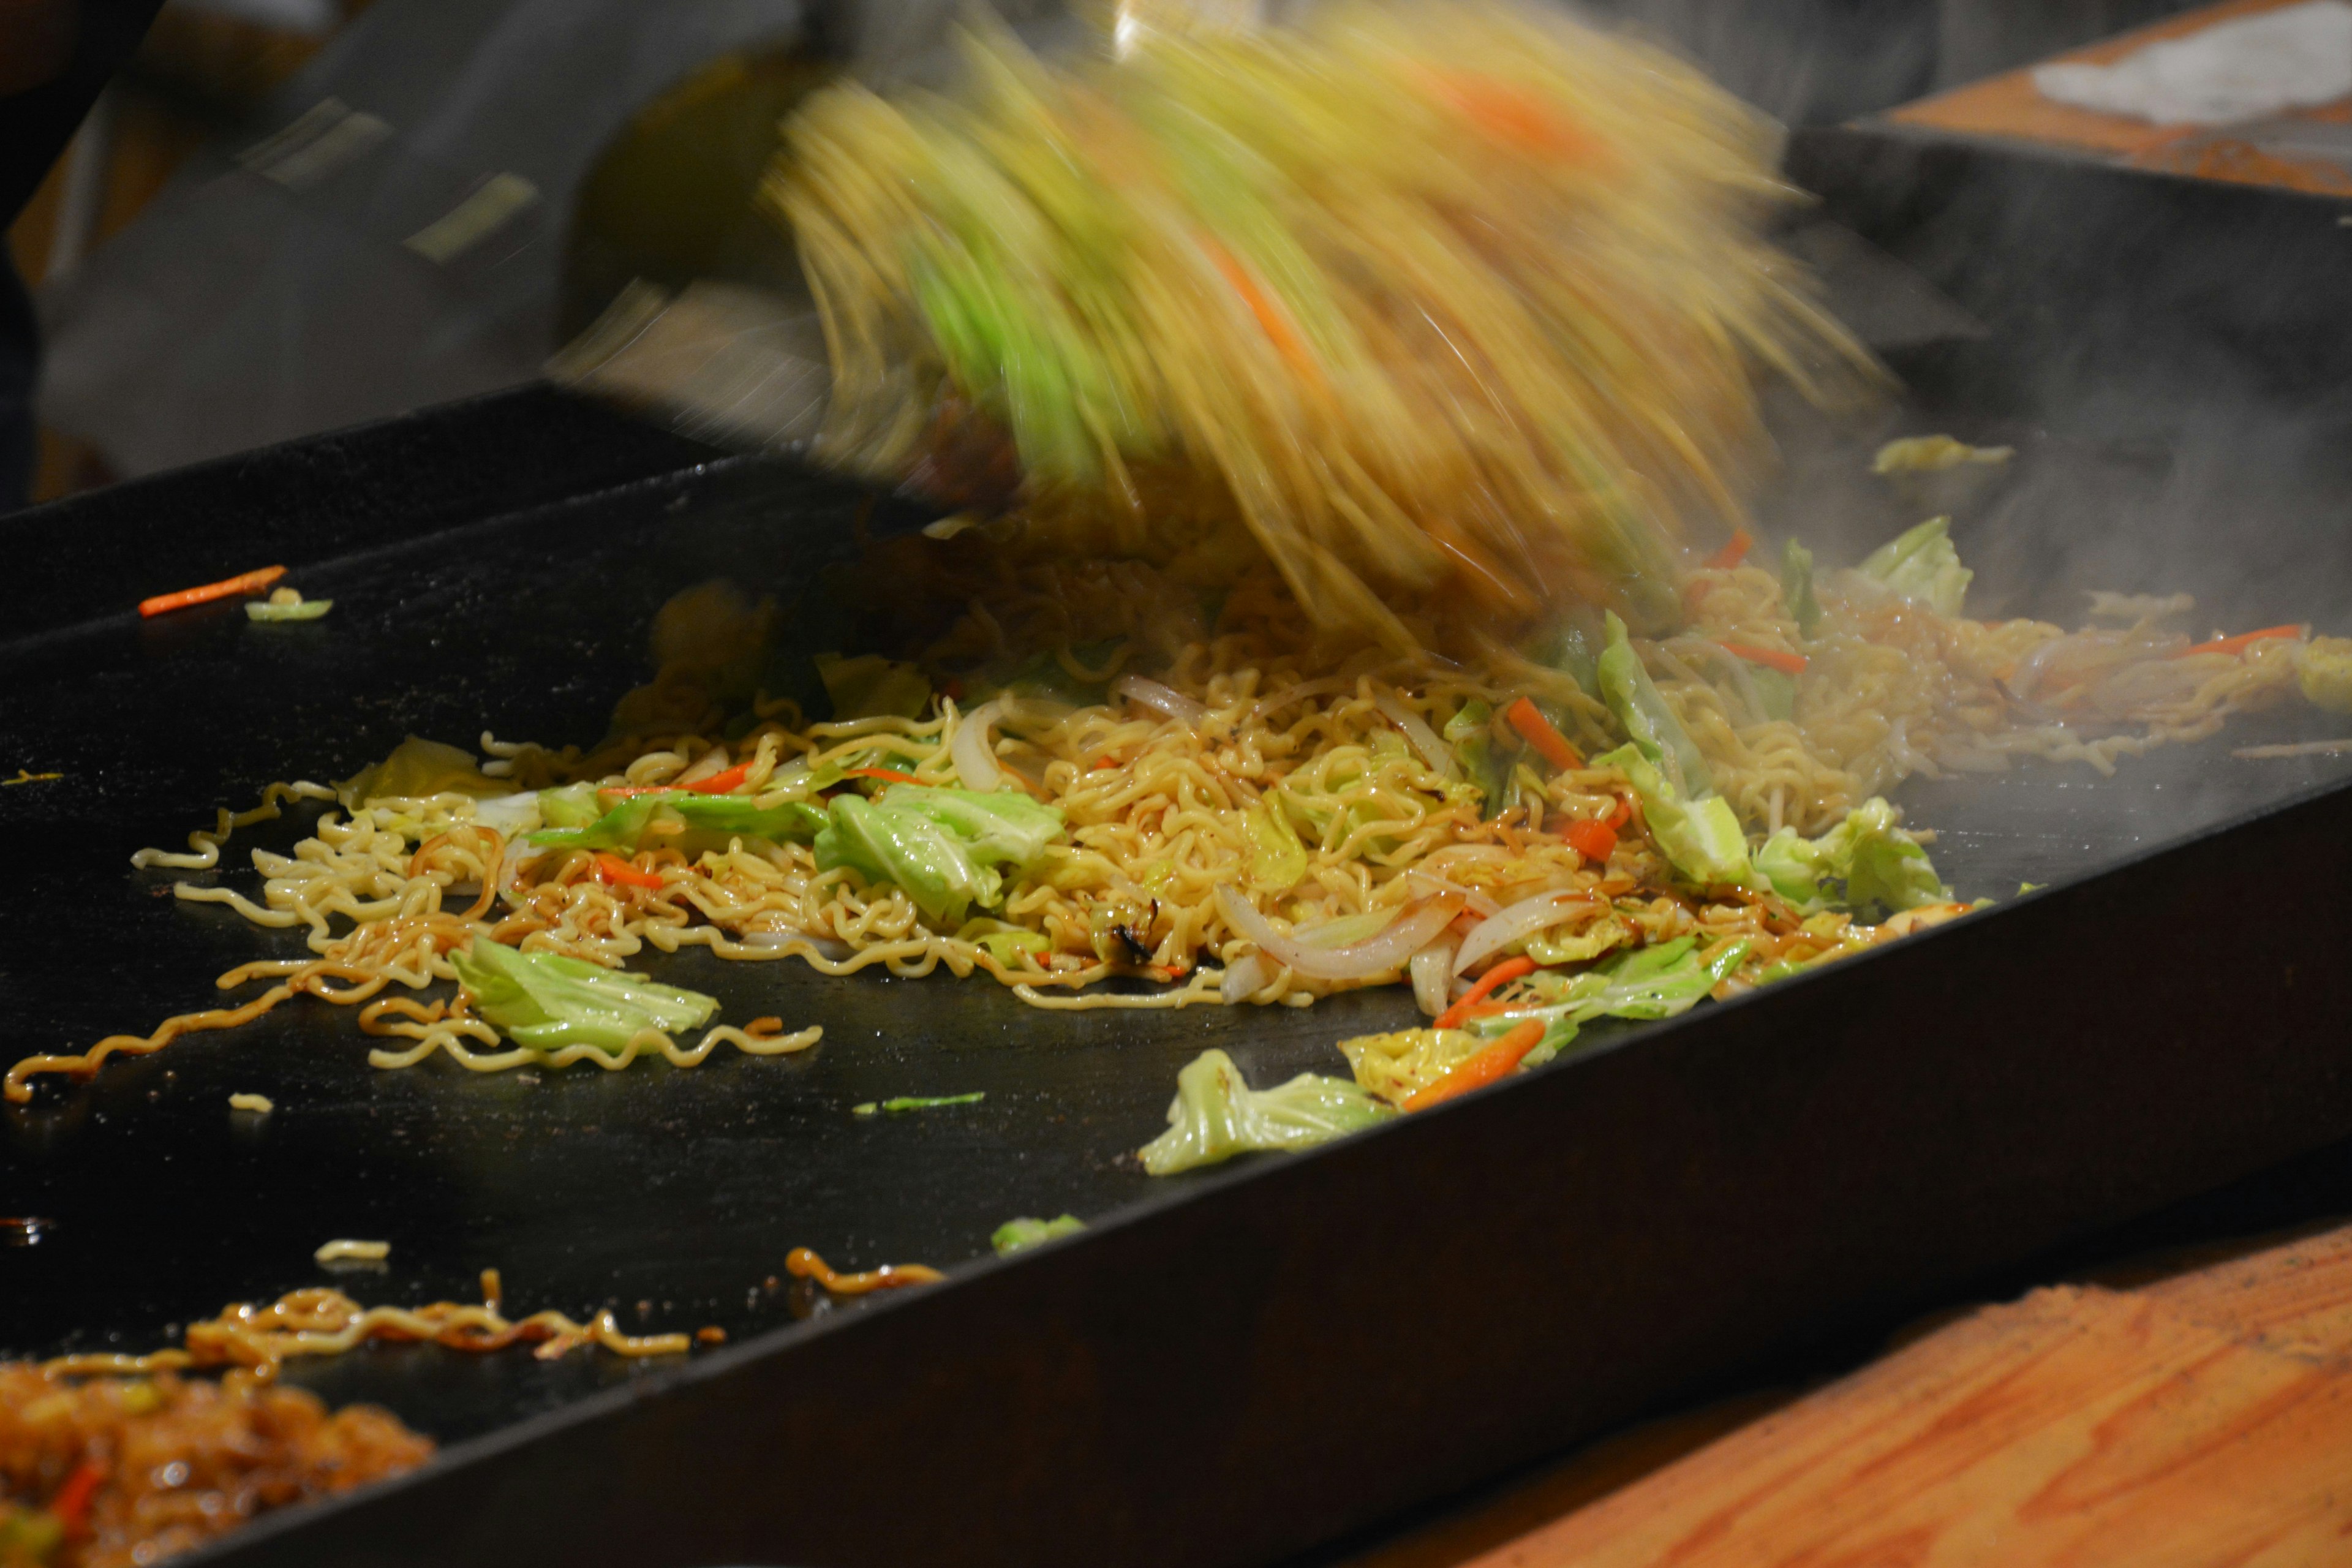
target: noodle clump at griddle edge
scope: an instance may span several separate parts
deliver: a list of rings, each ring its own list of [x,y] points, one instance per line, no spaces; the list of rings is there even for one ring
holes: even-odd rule
[[[111,1053],[152,1051],[182,1033],[235,1026],[298,993],[360,1007],[363,1029],[404,1041],[370,1060],[402,1067],[439,1049],[478,1070],[583,1058],[620,1066],[607,1052],[478,1049],[497,1037],[459,995],[428,1004],[379,993],[454,980],[449,953],[478,936],[618,967],[645,951],[701,946],[729,960],[797,958],[825,973],[988,973],[1038,1006],[1158,1008],[1233,1000],[1303,1005],[1333,991],[1400,979],[1400,967],[1345,979],[1312,978],[1269,961],[1219,906],[1221,887],[1281,931],[1360,940],[1387,919],[1441,898],[1496,908],[1545,891],[1591,895],[1553,933],[1598,955],[1691,934],[1707,950],[1750,942],[1732,992],[1769,968],[1855,950],[1920,923],[1798,913],[1773,894],[1683,884],[1627,813],[1633,786],[1615,769],[1516,763],[1521,804],[1494,817],[1433,742],[1467,703],[1542,702],[1588,758],[1624,739],[1616,716],[1576,680],[1472,628],[1420,626],[1420,640],[1454,651],[1399,655],[1368,640],[1318,635],[1271,571],[1249,573],[1208,615],[1179,561],[1165,571],[1131,562],[1060,563],[1027,553],[1011,519],[945,542],[904,541],[880,567],[899,603],[967,601],[919,652],[940,679],[1039,653],[1072,680],[1110,685],[1103,701],[1076,707],[1007,694],[967,710],[944,695],[923,716],[806,722],[793,701],[762,697],[730,717],[709,652],[684,652],[618,708],[614,736],[588,754],[483,741],[503,790],[585,780],[641,787],[697,779],[743,763],[743,795],[779,798],[824,766],[1028,791],[1061,811],[1066,833],[987,910],[951,928],[927,919],[906,891],[843,866],[822,870],[808,843],[739,839],[689,856],[650,837],[614,881],[583,852],[535,852],[481,824],[476,794],[356,800],[324,816],[291,857],[255,850],[260,901],[228,887],[182,882],[179,897],[224,903],[259,924],[306,929],[314,958],[251,963],[221,977],[222,987],[277,981],[245,1005],[173,1018],[150,1037],[114,1036],[83,1053],[26,1058],[7,1075],[8,1096],[26,1100],[37,1074],[92,1072]],[[2073,634],[2031,620],[1987,623],[1940,615],[1849,571],[1825,576],[1812,635],[1800,631],[1773,574],[1741,564],[1690,575],[1691,623],[1671,638],[1632,645],[1746,824],[1814,831],[1913,773],[1996,768],[2021,755],[2113,769],[2117,757],[2211,733],[2228,715],[2291,692],[2306,643],[2298,634],[2206,653],[2147,623]],[[213,868],[230,827],[332,789],[298,783],[192,839],[193,855],[143,852],[140,862]],[[1803,658],[1790,718],[1765,716],[1749,670],[1725,645]],[[752,1052],[799,1048],[815,1031],[780,1039],[717,1029],[690,1052],[651,1039],[686,1066],[724,1037]],[[1567,840],[1578,818],[1619,822],[1623,835],[1605,861],[1588,861]],[[1295,860],[1269,850],[1299,833]]]
[[[951,495],[1013,458],[1022,510],[1074,555],[1132,555],[1149,541],[1244,526],[1317,622],[1410,647],[1399,604],[1452,597],[1520,616],[1564,600],[1612,605],[1639,628],[1671,622],[1679,521],[1734,515],[1759,434],[1751,375],[1759,366],[1822,393],[1869,375],[1867,360],[1758,230],[1760,218],[1798,195],[1776,176],[1777,129],[1672,54],[1544,9],[1463,0],[1332,0],[1289,26],[1238,32],[1167,31],[1190,7],[1121,30],[1118,59],[1041,62],[1000,28],[965,34],[965,78],[952,92],[886,98],[855,84],[821,92],[793,121],[764,195],[793,232],[826,331],[834,386],[817,456],[894,482],[911,472]]]

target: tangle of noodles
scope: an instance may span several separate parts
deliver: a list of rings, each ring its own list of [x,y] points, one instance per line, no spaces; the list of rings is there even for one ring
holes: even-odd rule
[[[1548,9],[1468,0],[1330,0],[1288,26],[1244,32],[1123,27],[1117,61],[1043,63],[1000,29],[966,36],[966,81],[951,95],[886,99],[854,84],[822,92],[793,120],[765,196],[791,227],[824,324],[835,382],[819,454],[894,479],[911,472],[967,490],[1017,465],[1023,507],[1072,553],[1133,553],[1153,536],[1244,526],[1318,621],[1409,647],[1398,596],[1463,595],[1521,616],[1564,598],[1614,605],[1638,625],[1672,619],[1678,520],[1731,514],[1759,433],[1750,374],[1759,365],[1809,389],[1868,374],[1866,356],[1811,299],[1797,268],[1761,239],[1759,218],[1793,195],[1776,176],[1777,132],[1673,55]]]
[[[794,958],[827,974],[985,973],[1035,1005],[1067,1008],[1288,1003],[1404,977],[1404,952],[1348,966],[1386,927],[1450,900],[1466,922],[1542,894],[1568,894],[1547,939],[1579,960],[1690,934],[1708,951],[1749,942],[1734,990],[1768,968],[1856,950],[1920,921],[1869,927],[1836,911],[1802,917],[1771,894],[1684,884],[1643,834],[1623,774],[1585,763],[1554,770],[1526,751],[1514,764],[1519,803],[1490,816],[1477,787],[1426,746],[1472,703],[1541,702],[1586,758],[1624,739],[1611,710],[1576,681],[1473,627],[1426,626],[1423,653],[1317,631],[1271,571],[1248,573],[1211,615],[1180,574],[1125,561],[1062,562],[1021,547],[1022,524],[1008,521],[945,542],[894,542],[897,599],[950,602],[919,658],[948,689],[1026,657],[1094,695],[1080,702],[1005,687],[976,714],[943,694],[919,718],[877,715],[811,723],[790,700],[760,698],[730,722],[709,652],[669,641],[670,666],[620,704],[614,737],[589,753],[482,741],[495,760],[462,791],[362,798],[324,814],[290,855],[254,850],[259,893],[183,882],[180,897],[223,904],[253,923],[303,931],[312,958],[250,963],[220,977],[222,990],[268,983],[242,1005],[177,1016],[150,1034],[19,1061],[6,1077],[8,1097],[26,1100],[38,1074],[93,1072],[110,1055],[154,1051],[184,1033],[232,1027],[299,994],[354,1006],[385,1068],[443,1052],[475,1071],[585,1060],[614,1069],[647,1049],[690,1067],[723,1041],[757,1056],[807,1048],[820,1031],[719,1026],[689,1047],[648,1030],[620,1051],[507,1047],[463,995],[405,995],[456,978],[447,955],[477,936],[617,968],[644,952],[698,946],[732,961]],[[2069,635],[2050,625],[1945,617],[1848,572],[1822,583],[1821,622],[1803,636],[1769,573],[1744,566],[1696,573],[1683,631],[1634,647],[1745,822],[1815,832],[1912,773],[2002,766],[2020,755],[2113,769],[2117,758],[2210,733],[2229,715],[2287,693],[2307,644],[2298,634],[2202,652],[2152,623]],[[955,785],[959,739],[984,745],[995,779],[1057,807],[1066,830],[987,907],[953,924],[929,919],[900,887],[819,864],[808,843],[649,835],[610,881],[604,857],[507,843],[479,795],[578,780],[645,789],[740,769],[736,792],[754,804],[805,788],[810,771],[837,771],[842,790],[890,788],[851,769]],[[1725,646],[1803,661],[1788,718],[1759,712],[1755,679]],[[1605,859],[1589,859],[1569,842],[1579,818],[1623,825]],[[333,792],[299,783],[273,788],[263,810]],[[1247,903],[1251,931],[1237,930],[1219,906],[1220,888]],[[1328,949],[1307,973],[1279,952]]]

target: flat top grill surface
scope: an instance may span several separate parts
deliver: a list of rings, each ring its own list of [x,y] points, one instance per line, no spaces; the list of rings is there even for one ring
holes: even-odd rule
[[[701,1067],[469,1074],[441,1058],[407,1071],[372,1069],[353,1011],[302,998],[253,1026],[111,1061],[92,1086],[48,1082],[35,1105],[5,1111],[6,1213],[54,1222],[38,1247],[0,1249],[7,1355],[157,1346],[175,1324],[302,1285],[334,1283],[368,1303],[474,1299],[479,1269],[502,1270],[509,1312],[612,1310],[635,1332],[719,1326],[737,1338],[839,1309],[782,1272],[786,1250],[807,1244],[841,1268],[916,1260],[950,1267],[987,1253],[989,1232],[1014,1215],[1100,1216],[1181,1196],[1188,1181],[1153,1182],[1128,1156],[1160,1128],[1179,1066],[1211,1045],[1229,1050],[1255,1083],[1341,1067],[1333,1041],[1414,1020],[1405,989],[1343,995],[1308,1009],[1039,1013],[986,980],[829,979],[792,960],[751,964],[648,952],[631,966],[719,996],[725,1018],[824,1024],[824,1043],[803,1057],[752,1060],[721,1049]],[[131,870],[134,848],[179,846],[218,804],[245,808],[272,779],[346,777],[407,735],[593,742],[617,696],[646,675],[645,627],[669,594],[718,574],[792,601],[844,537],[854,498],[782,464],[737,459],[320,562],[291,579],[336,607],[319,623],[257,626],[233,604],[142,623],[125,616],[59,628],[0,648],[0,763],[63,777],[0,791],[13,886],[0,904],[0,983],[14,1053],[76,1047],[218,1001],[212,978],[247,959],[304,954],[299,933],[256,930],[226,910],[171,898],[179,872]],[[2116,778],[2034,764],[2000,777],[1915,782],[1899,795],[1962,895],[2011,898],[2352,773],[2352,758],[2239,763],[2227,747],[2346,728],[2299,705],[2234,723],[2222,740],[2125,762]],[[590,1351],[557,1362],[380,1347],[291,1371],[331,1399],[374,1398],[443,1439],[479,1433],[634,1375],[632,1364]],[[2026,436],[2022,501],[1959,537],[1969,559],[2114,562],[2145,456]],[[1777,514],[1814,537],[1879,534],[1902,513],[1863,482],[1852,430],[1818,452],[1796,447]],[[2258,599],[2266,621],[2328,616],[2352,569],[2233,580],[2213,615]],[[2059,570],[1979,578],[1978,610],[2073,616],[2075,584]],[[283,820],[240,832],[201,883],[254,889],[250,847],[289,848],[319,808],[297,805]],[[2030,495],[2051,485],[2110,500],[2054,552]],[[310,1253],[331,1237],[389,1240],[385,1266],[322,1271]],[[896,1116],[854,1117],[856,1102],[982,1090],[982,1103]],[[231,1115],[231,1092],[269,1096],[267,1120]]]

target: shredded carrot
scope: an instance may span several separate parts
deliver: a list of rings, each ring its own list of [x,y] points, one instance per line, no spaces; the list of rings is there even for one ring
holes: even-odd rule
[[[1551,106],[1540,102],[1516,87],[1479,72],[1430,70],[1425,77],[1438,96],[1490,138],[1529,153],[1580,163],[1595,163],[1601,151],[1591,133]]]
[[[1614,826],[1605,820],[1587,818],[1572,821],[1565,831],[1564,836],[1570,847],[1588,862],[1601,864],[1608,860],[1618,842],[1618,835]]]
[[[599,853],[594,858],[595,871],[599,879],[609,885],[625,885],[656,889],[663,885],[663,879],[657,874],[639,869],[629,862],[609,853]]]
[[[1454,1002],[1433,1022],[1433,1027],[1442,1029],[1458,1027],[1468,1016],[1468,1010],[1482,1001],[1501,986],[1533,972],[1538,967],[1533,959],[1519,955],[1503,961],[1486,971],[1462,997]]]
[[[1729,641],[1719,641],[1717,645],[1727,652],[1745,661],[1770,668],[1793,676],[1801,676],[1809,667],[1809,658],[1802,655]]]
[[[913,774],[895,770],[877,768],[860,768],[846,771],[843,776],[873,778],[896,783],[920,784],[924,782]]]
[[[2254,643],[2264,640],[2302,637],[2305,627],[2297,624],[2279,626],[2220,638],[2189,647],[2174,657],[2186,657],[2203,654],[2235,654]]]
[[[1633,818],[1634,807],[1633,800],[1630,795],[1621,795],[1618,798],[1618,806],[1606,820],[1611,828],[1621,829]]]
[[[1512,702],[1505,710],[1506,720],[1535,750],[1555,767],[1564,771],[1583,767],[1583,759],[1572,745],[1528,699],[1523,696]]]
[[[273,565],[207,584],[149,597],[140,602],[139,608],[142,617],[151,617],[169,612],[239,595],[257,593],[275,583],[288,573],[284,565]]]
[[[1509,1074],[1540,1041],[1547,1028],[1543,1019],[1531,1018],[1517,1026],[1447,1072],[1444,1077],[1404,1099],[1401,1107],[1410,1113],[1492,1084]]]
[[[93,1460],[84,1459],[69,1475],[49,1504],[48,1511],[58,1520],[67,1536],[78,1538],[86,1531],[89,1510],[96,1492],[106,1478],[105,1468]]]
[[[747,761],[682,786],[686,790],[696,793],[716,795],[732,793],[743,784],[752,765],[751,761]]]
[[[1265,334],[1292,368],[1311,380],[1318,375],[1318,367],[1286,312],[1261,288],[1239,260],[1214,240],[1202,236],[1199,241],[1223,278],[1245,303]]]
[[[1708,568],[1719,570],[1728,570],[1741,564],[1755,542],[1752,534],[1743,527],[1736,531],[1728,542],[1705,563]]]

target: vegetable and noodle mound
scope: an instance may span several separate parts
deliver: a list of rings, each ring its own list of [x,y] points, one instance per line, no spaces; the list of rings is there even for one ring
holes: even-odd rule
[[[856,84],[829,89],[795,118],[765,196],[791,225],[825,326],[835,384],[819,455],[893,480],[913,473],[952,493],[1017,479],[1020,507],[1075,554],[1133,553],[1245,526],[1311,617],[1404,648],[1412,640],[1395,603],[1453,598],[1522,619],[1563,600],[1605,605],[1647,631],[1674,620],[1679,520],[1735,515],[1758,425],[1750,375],[1759,364],[1812,388],[1867,363],[1756,227],[1785,198],[1772,126],[1670,54],[1544,11],[1496,4],[1338,0],[1289,27],[1225,34],[1140,29],[1117,61],[1045,64],[1000,30],[968,35],[966,80],[953,95],[887,99]]]

